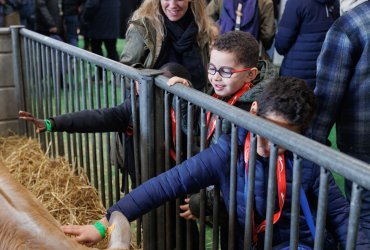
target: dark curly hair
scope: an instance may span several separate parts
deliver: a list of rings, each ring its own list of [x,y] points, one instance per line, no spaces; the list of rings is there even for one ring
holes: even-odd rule
[[[257,64],[259,56],[259,45],[257,41],[250,33],[241,31],[231,31],[223,34],[217,37],[214,42],[211,48],[220,51],[225,51],[234,54],[237,60],[237,62],[242,64],[246,67],[257,67]]]
[[[285,76],[286,77],[279,77],[272,80],[265,88],[257,100],[258,107],[257,111],[257,115],[263,117],[273,113],[280,115],[287,119],[290,125],[299,126],[303,132],[309,125],[315,113],[317,104],[313,91],[309,88],[304,80],[298,78]]]

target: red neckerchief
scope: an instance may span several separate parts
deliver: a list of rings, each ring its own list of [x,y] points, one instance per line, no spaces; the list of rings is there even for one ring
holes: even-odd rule
[[[247,92],[251,87],[252,89],[253,85],[251,82],[248,82],[244,84],[244,85],[235,95],[231,97],[227,103],[233,106],[245,92]],[[213,118],[211,122],[210,121],[211,116],[211,112],[207,112],[206,117],[206,122],[208,129],[209,127],[208,131],[207,140],[206,138],[207,143],[207,145],[216,127],[216,120],[218,116],[216,114]],[[217,96],[219,95],[213,94],[213,98],[214,97],[218,99],[221,97]]]
[[[285,160],[284,153],[280,153],[278,157],[276,169],[278,191],[279,207],[279,211],[274,214],[273,219],[273,224],[275,224],[279,219],[281,215],[286,195],[286,181],[285,164]],[[252,221],[253,241],[254,245],[257,244],[257,234],[265,231],[266,223],[266,219],[256,228],[254,221],[254,210],[252,213]],[[250,133],[248,132],[245,142],[244,151],[244,158],[246,170],[245,178],[248,178],[248,166],[250,151]],[[247,181],[245,183],[247,186]]]
[[[244,85],[235,95],[231,97],[227,103],[231,105],[234,105],[239,98],[246,92],[251,88],[253,87],[253,85],[250,81],[244,84]],[[216,120],[218,116],[214,116],[211,122],[211,126],[209,127],[210,121],[211,113],[212,112],[207,112],[206,117],[206,123],[208,128],[209,126],[208,134],[206,140],[208,145],[209,140],[211,137],[215,129],[216,125]],[[171,109],[171,113],[172,129],[172,133],[173,145],[175,148],[176,142],[176,136],[175,138],[176,132],[176,115],[174,110],[172,106]],[[176,158],[176,154],[175,150],[171,147],[170,153],[171,157],[175,160]],[[218,99],[220,98],[218,95],[214,94],[212,96]]]

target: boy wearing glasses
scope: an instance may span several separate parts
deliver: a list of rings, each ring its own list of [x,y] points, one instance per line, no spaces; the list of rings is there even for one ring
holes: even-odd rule
[[[259,55],[259,46],[257,41],[250,33],[239,31],[232,31],[220,35],[214,42],[211,48],[210,57],[210,61],[208,65],[208,77],[209,81],[212,86],[212,96],[249,112],[252,103],[262,91],[268,81],[262,81],[255,85],[253,83],[258,73],[257,67]],[[187,219],[194,219],[199,217],[200,198],[200,194],[198,193],[193,195],[189,198],[185,199],[186,204],[180,207],[185,211],[179,215]],[[215,131],[217,116],[207,112],[207,146],[216,143]],[[226,209],[222,204],[220,210],[221,220],[221,236],[223,248],[227,246],[227,214]],[[207,215],[211,215],[212,211],[213,196],[212,187],[207,187]],[[222,119],[222,132],[226,134],[231,134],[231,123]],[[172,85],[178,82],[186,85],[190,85],[187,80],[176,77],[172,77],[167,84]],[[181,108],[182,116],[186,118],[187,112],[185,103],[183,103]],[[182,128],[186,131],[186,119],[182,119]]]
[[[257,84],[255,80],[258,74],[257,66],[259,55],[259,45],[255,38],[250,33],[239,31],[232,31],[223,34],[216,38],[211,48],[209,65],[207,65],[208,71],[208,77],[209,81],[212,86],[211,95],[232,105],[240,108],[249,111],[251,104],[262,91],[268,81],[262,81]],[[207,144],[210,145],[216,142],[214,135],[217,117],[208,113],[207,118],[208,133],[207,134]],[[168,82],[169,86],[179,82],[187,86],[191,85],[187,80],[177,77],[173,77]],[[186,106],[183,101],[181,111],[185,119],[182,119],[182,126],[183,130],[187,131],[186,122]],[[229,134],[232,130],[229,122],[224,120],[222,123],[222,132]]]

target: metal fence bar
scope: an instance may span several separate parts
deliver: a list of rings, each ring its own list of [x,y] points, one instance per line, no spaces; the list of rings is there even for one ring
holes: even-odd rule
[[[165,171],[169,170],[171,167],[171,159],[170,155],[171,147],[171,116],[170,111],[171,113],[170,103],[171,95],[169,92],[165,91],[164,96],[164,119],[165,135],[164,133],[165,139],[164,137],[165,145]],[[171,218],[172,218],[172,212],[173,202],[169,201],[165,203],[166,209],[166,219],[165,223],[166,231],[166,245],[165,249],[168,250],[172,249],[172,241],[174,233],[173,230]]]
[[[293,177],[292,186],[291,220],[290,233],[290,249],[296,249],[298,248],[299,236],[299,226],[300,204],[300,199],[301,181],[302,163],[302,159],[294,153]]]
[[[316,221],[317,222],[315,236],[314,249],[316,250],[323,249],[324,238],[325,226],[326,218],[326,214],[328,203],[327,205],[328,189],[328,181],[329,173],[325,168],[321,167],[320,178],[319,194],[318,205]]]
[[[236,185],[237,169],[236,171],[237,165],[237,143],[238,133],[237,128],[235,124],[232,124],[231,139],[231,148],[230,171],[230,190],[229,213],[229,220],[228,243],[228,249],[230,250],[235,249],[235,234],[236,212]]]
[[[13,26],[10,28],[12,40],[13,65],[13,78],[15,83],[16,89],[15,87],[16,93],[17,101],[17,107],[18,107],[23,110],[25,109],[25,93],[22,69],[23,68],[23,64],[21,58],[21,43],[20,39],[19,32],[20,27],[17,27]],[[18,123],[19,131],[20,133],[25,134],[26,132],[26,127],[25,123],[21,122]]]
[[[138,107],[137,103],[138,101],[135,92],[135,83],[136,82],[132,81],[130,82],[131,100],[132,119],[133,129],[133,140],[134,154],[136,185],[139,185],[141,182],[141,175],[140,160],[141,162],[139,151],[140,150],[139,145],[139,140],[140,140],[138,131],[139,125],[139,120]],[[138,218],[136,221],[137,223],[136,236],[137,234],[136,243],[139,247],[141,245],[142,237],[141,230],[142,222],[142,218]],[[121,80],[121,89],[125,89],[125,86]],[[124,96],[121,97],[124,98]]]
[[[266,224],[264,244],[264,249],[267,250],[272,249],[273,227],[274,212],[275,206],[276,184],[277,183],[276,178],[276,173],[278,153],[278,147],[276,144],[272,144],[270,148],[269,170],[268,177],[267,199],[266,201],[267,205],[266,212]]]
[[[347,237],[346,250],[351,250],[356,249],[356,244],[355,244],[357,239],[359,222],[362,201],[361,196],[362,188],[355,183],[353,181],[351,195],[350,210],[349,219],[348,232]]]
[[[252,216],[254,204],[255,177],[256,167],[256,158],[257,138],[255,134],[254,133],[250,133],[250,149],[248,165],[248,188],[246,204],[245,230],[244,237],[244,250],[247,250],[252,249],[253,238],[252,237],[252,231],[253,233],[252,224],[253,216]]]

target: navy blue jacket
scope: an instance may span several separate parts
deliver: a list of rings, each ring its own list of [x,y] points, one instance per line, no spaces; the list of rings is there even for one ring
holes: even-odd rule
[[[278,31],[275,39],[275,47],[279,54],[285,55],[281,67],[280,74],[284,76],[294,76],[306,80],[309,86],[314,90],[316,75],[316,62],[327,32],[334,20],[329,11],[332,4],[335,0],[288,0],[286,4],[285,10],[278,26]]]
[[[162,204],[166,201],[187,194],[196,192],[210,185],[219,185],[227,208],[229,208],[230,165],[230,151],[231,147],[230,136],[224,134],[217,143],[181,164],[162,174],[149,180],[125,196],[108,210],[107,219],[113,211],[119,210],[131,221]],[[327,228],[344,249],[346,238],[348,221],[349,205],[347,200],[343,197],[330,174],[327,221]],[[237,218],[235,236],[237,249],[243,249],[243,240],[245,216],[244,186],[245,168],[243,153],[246,130],[239,129],[238,151],[239,155],[237,162],[237,189],[236,196]],[[255,209],[255,218],[257,223],[265,219],[267,187],[268,158],[258,157],[256,163]],[[289,241],[290,232],[292,169],[286,168],[287,195],[281,218],[274,226],[273,245],[277,245],[284,242]],[[320,167],[304,160],[302,172],[302,185],[311,206],[315,208],[319,191]],[[312,237],[307,225],[305,217],[300,214],[300,242],[313,246]],[[360,230],[356,249],[370,249],[370,244]],[[293,161],[291,152],[286,152],[286,161]],[[259,235],[259,249],[263,243],[263,235]]]
[[[88,37],[94,39],[116,39],[119,37],[120,25],[120,0],[87,0],[85,4],[82,18],[83,18],[84,25],[88,25],[87,26]]]

